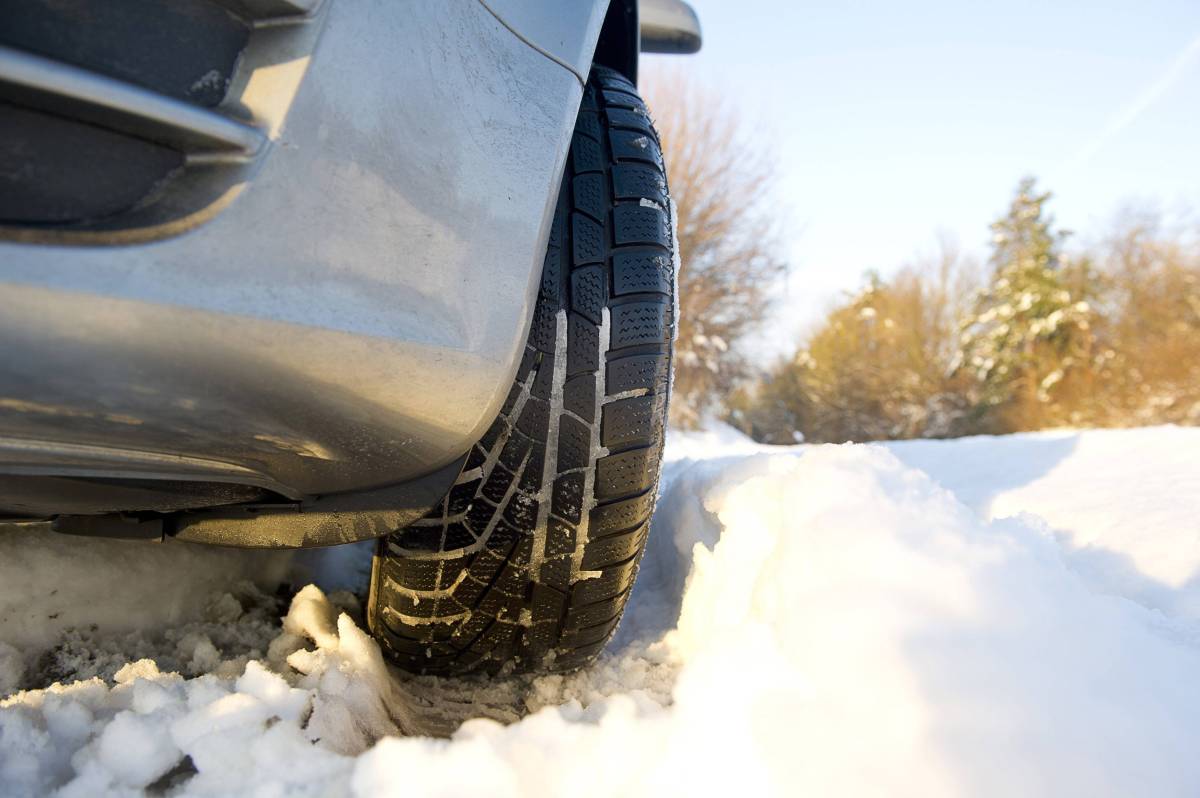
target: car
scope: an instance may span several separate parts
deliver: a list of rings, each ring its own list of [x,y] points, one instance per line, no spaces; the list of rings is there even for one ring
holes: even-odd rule
[[[701,31],[693,10],[679,0],[108,0],[5,1],[0,37],[0,520],[45,525],[59,534],[293,549],[376,540],[366,620],[385,653],[404,669],[442,675],[570,670],[592,662],[614,632],[633,584],[655,501],[670,388],[677,263],[671,202],[660,143],[637,87],[639,53],[698,51]]]

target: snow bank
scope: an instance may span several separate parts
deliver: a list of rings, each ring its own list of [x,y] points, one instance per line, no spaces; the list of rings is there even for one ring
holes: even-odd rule
[[[1045,524],[1054,531],[1073,567],[1097,590],[1122,596],[1173,615],[1200,622],[1200,428],[1166,427],[1078,432],[1066,431],[942,441],[915,441],[887,444],[902,461],[926,472],[982,516],[994,519],[1028,514],[1030,524]]]
[[[651,543],[626,621],[610,653],[585,674],[503,682],[442,681],[391,674],[362,630],[353,597],[306,588],[294,597],[282,627],[259,636],[257,654],[223,650],[207,631],[178,673],[164,672],[163,657],[183,659],[161,630],[140,635],[155,661],[132,661],[108,679],[84,679],[16,693],[0,701],[0,794],[38,794],[57,787],[65,795],[135,794],[147,786],[173,795],[274,794],[353,795],[656,795],[742,793],[870,795],[1192,795],[1200,791],[1200,651],[1187,605],[1150,606],[1124,598],[1119,581],[1098,582],[1079,552],[1097,545],[1143,551],[1147,535],[1187,541],[1199,514],[1192,431],[1144,430],[1113,438],[1107,433],[877,446],[823,446],[765,450],[726,434],[675,439]],[[224,625],[250,628],[269,602],[263,593],[218,591],[244,608]],[[1165,596],[1187,590],[1179,572],[1141,572]],[[25,642],[0,647],[0,663],[23,656]],[[1141,472],[1121,472],[1111,461],[1139,462]],[[1041,508],[1047,517],[998,517]],[[193,625],[218,623],[198,607]]]

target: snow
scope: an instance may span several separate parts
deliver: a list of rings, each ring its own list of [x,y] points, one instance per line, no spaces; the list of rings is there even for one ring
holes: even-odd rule
[[[873,445],[764,447],[714,423],[706,432],[671,436],[659,512],[630,609],[609,652],[586,673],[489,681],[418,678],[391,671],[363,627],[358,598],[336,590],[362,573],[364,549],[296,560],[328,586],[275,593],[289,562],[274,555],[71,539],[34,530],[0,534],[0,795],[130,795],[651,795],[707,794],[965,795],[1193,795],[1200,791],[1200,642],[1195,591],[1200,560],[1200,429],[1087,431]]]
[[[1081,432],[1063,431],[1001,437],[980,437],[949,441],[910,441],[888,445],[905,463],[928,472],[976,512],[991,519],[1030,513],[1030,524],[1046,524],[1053,531],[1072,565],[1094,588],[1200,622],[1200,455],[1200,429],[1167,426],[1153,428]]]

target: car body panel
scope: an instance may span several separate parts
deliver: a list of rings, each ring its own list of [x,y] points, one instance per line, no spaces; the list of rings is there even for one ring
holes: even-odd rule
[[[592,57],[605,15],[608,3],[589,0],[479,0],[511,29],[532,46],[568,68],[577,75],[581,83],[586,82],[592,61]]]
[[[291,496],[359,490],[408,480],[452,462],[470,447],[498,411],[524,345],[553,206],[581,92],[579,76],[535,50],[475,0],[352,3],[328,0],[312,61],[266,65],[246,79],[264,90],[274,81],[299,83],[285,119],[272,123],[270,151],[234,201],[211,219],[179,235],[132,244],[58,245],[0,242],[0,453],[0,472],[27,473],[36,459],[45,473],[119,476],[147,472],[146,460],[178,462],[173,477],[251,483]]]

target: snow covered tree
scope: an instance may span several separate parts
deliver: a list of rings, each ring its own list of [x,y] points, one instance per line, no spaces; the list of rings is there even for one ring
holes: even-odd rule
[[[961,344],[954,368],[969,376],[972,399],[981,413],[1000,429],[1026,429],[1071,422],[1068,404],[1057,399],[1069,392],[1081,393],[1079,384],[1090,379],[1093,310],[1086,298],[1091,287],[1090,266],[1086,260],[1067,261],[1061,249],[1067,233],[1055,230],[1053,219],[1045,210],[1051,193],[1038,191],[1032,177],[1022,181],[1006,214],[992,225],[992,278],[961,325]]]
[[[805,432],[809,439],[831,441],[939,437],[954,434],[964,410],[959,395],[950,384],[948,362],[952,352],[954,325],[938,280],[926,271],[905,269],[886,281],[872,274],[864,288],[831,314],[825,325],[812,336],[804,353],[805,381],[811,406],[810,427]]]

